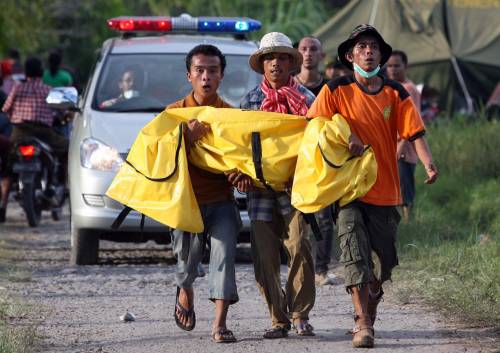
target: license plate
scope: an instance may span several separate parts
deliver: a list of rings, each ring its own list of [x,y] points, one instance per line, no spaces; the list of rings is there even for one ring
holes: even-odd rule
[[[15,163],[13,166],[13,172],[15,173],[28,172],[34,172],[41,171],[41,163],[38,161],[34,162],[28,163]]]

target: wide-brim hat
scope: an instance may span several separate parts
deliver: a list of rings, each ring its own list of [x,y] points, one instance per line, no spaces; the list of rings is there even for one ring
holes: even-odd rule
[[[294,48],[290,39],[282,33],[278,32],[271,32],[264,35],[261,40],[260,45],[258,50],[249,57],[249,64],[252,69],[260,74],[264,74],[263,66],[261,59],[262,55],[269,53],[285,53],[290,55],[292,59],[290,70],[291,73],[299,71],[303,60],[302,56],[298,50]]]
[[[387,62],[391,55],[392,51],[392,47],[384,41],[383,37],[380,34],[373,26],[366,24],[362,24],[354,28],[349,37],[346,41],[342,42],[338,47],[338,56],[342,63],[344,64],[352,70],[353,70],[353,66],[351,62],[346,58],[346,54],[355,44],[358,37],[362,35],[372,35],[378,40],[380,48],[381,56],[380,66],[382,66]]]

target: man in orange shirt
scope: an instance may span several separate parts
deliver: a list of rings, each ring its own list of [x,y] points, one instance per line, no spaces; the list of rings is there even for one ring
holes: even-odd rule
[[[398,263],[395,245],[396,232],[400,217],[395,207],[401,203],[397,165],[395,157],[398,133],[403,139],[414,141],[417,153],[424,166],[428,176],[426,183],[432,183],[437,179],[438,173],[426,141],[424,137],[425,127],[407,91],[397,82],[385,79],[377,74],[380,68],[390,57],[392,50],[375,28],[369,25],[360,25],[355,28],[347,40],[338,46],[338,55],[341,61],[354,71],[354,75],[340,77],[326,84],[307,113],[308,117],[330,117],[337,113],[343,114],[351,129],[351,136],[349,140],[349,149],[353,155],[363,155],[365,145],[371,145],[374,151],[378,167],[377,179],[371,190],[363,197],[352,203],[340,208],[337,221],[342,252],[340,261],[344,264],[346,289],[351,295],[355,313],[355,323],[352,343],[354,347],[373,347],[374,343],[373,325],[375,321],[377,306],[382,296],[382,282],[391,279],[391,271]]]
[[[215,303],[215,316],[212,329],[212,337],[215,342],[235,342],[236,340],[231,330],[227,329],[226,321],[229,305],[236,303],[238,298],[235,276],[235,260],[237,236],[242,223],[234,201],[233,188],[224,174],[215,174],[201,169],[189,163],[189,173],[194,192],[199,205],[205,227],[205,233],[193,234],[177,229],[172,232],[172,247],[177,260],[176,282],[177,286],[176,306],[174,316],[178,327],[187,331],[194,329],[196,322],[194,310],[194,297],[193,284],[198,274],[198,266],[202,259],[206,242],[210,242],[209,287],[209,299]],[[212,106],[218,108],[231,108],[216,93],[222,79],[226,63],[225,58],[217,47],[210,45],[199,45],[192,49],[186,58],[187,77],[194,90],[186,97],[168,106],[167,109],[174,108],[205,106]],[[185,137],[187,150],[208,132],[209,127],[196,120],[191,120],[186,124]]]

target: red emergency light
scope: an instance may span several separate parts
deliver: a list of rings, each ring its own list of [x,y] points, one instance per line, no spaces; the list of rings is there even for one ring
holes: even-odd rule
[[[172,20],[168,17],[119,17],[108,20],[108,27],[116,30],[123,31],[140,31],[157,32],[155,31],[163,32],[167,32],[172,30]]]
[[[187,14],[176,17],[153,16],[133,17],[124,16],[110,19],[107,22],[109,28],[120,31],[131,32],[209,32],[234,33],[246,33],[259,30],[261,27],[261,23],[250,18],[210,17],[193,17]]]

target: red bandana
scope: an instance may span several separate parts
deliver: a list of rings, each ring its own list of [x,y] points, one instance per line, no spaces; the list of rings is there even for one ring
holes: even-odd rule
[[[283,113],[287,114],[291,112],[291,114],[305,116],[308,110],[306,103],[306,97],[298,91],[299,84],[290,76],[289,80],[286,85],[276,89],[272,88],[268,81],[264,77],[261,83],[260,87],[265,96],[261,106],[261,110],[266,111]]]

